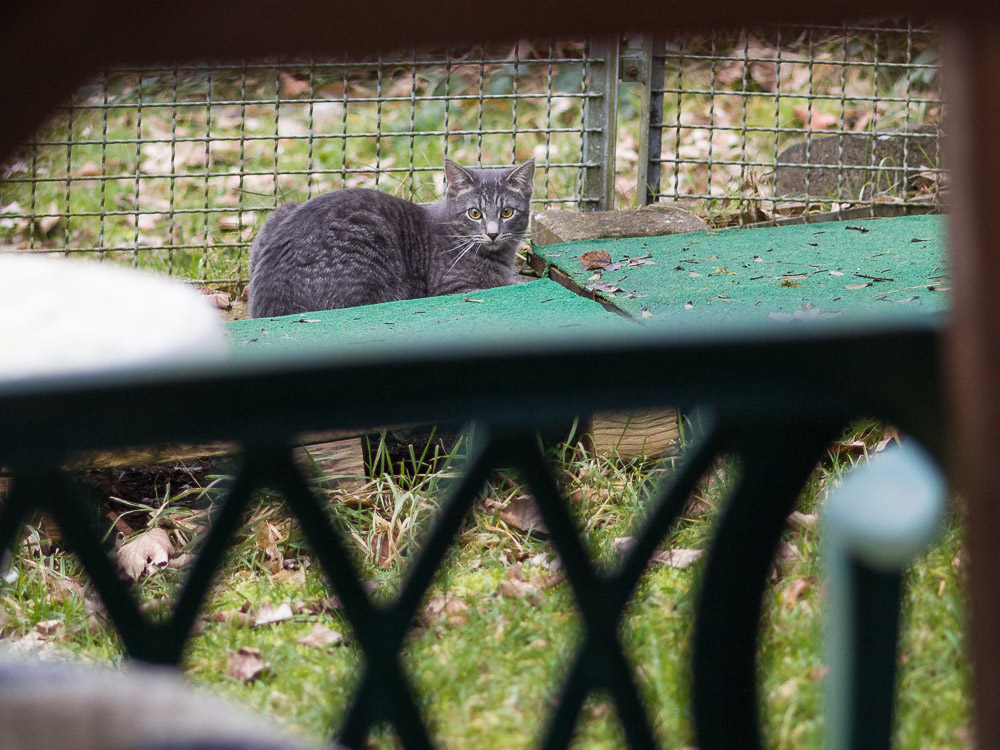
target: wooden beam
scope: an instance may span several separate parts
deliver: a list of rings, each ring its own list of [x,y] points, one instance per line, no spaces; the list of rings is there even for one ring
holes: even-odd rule
[[[1000,140],[997,136],[1000,112],[997,82],[1000,78],[1000,14],[994,6],[983,6],[981,15],[954,21],[946,32],[943,59],[948,106],[946,143],[953,181],[950,199],[951,258],[954,282],[954,297],[946,360],[953,423],[951,448],[958,488],[967,503],[967,542],[970,555],[971,637],[976,719],[976,743],[978,748],[1000,748],[1000,638],[996,627],[1000,619],[1000,484],[995,470],[1000,447],[1000,258],[996,248],[1000,237],[994,217],[1000,201]]]

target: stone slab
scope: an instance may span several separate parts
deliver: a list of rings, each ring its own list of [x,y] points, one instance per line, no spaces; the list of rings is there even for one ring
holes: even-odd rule
[[[532,245],[537,246],[598,238],[616,238],[641,237],[707,230],[708,226],[701,218],[679,207],[661,204],[656,204],[628,211],[605,211],[581,213],[562,209],[552,209],[534,214],[532,218]]]
[[[877,134],[855,133],[819,137],[792,145],[777,157],[779,165],[774,172],[774,195],[784,197],[799,197],[809,195],[820,199],[843,200],[870,199],[873,194],[894,193],[905,187],[921,172],[940,167],[939,135],[934,127],[926,127],[903,131]]]

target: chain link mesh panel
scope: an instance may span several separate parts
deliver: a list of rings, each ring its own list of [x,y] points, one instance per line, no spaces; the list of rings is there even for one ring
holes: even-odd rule
[[[307,60],[114,70],[83,86],[17,156],[0,169],[0,245],[30,251],[91,254],[217,285],[241,286],[247,279],[247,247],[274,205],[343,187],[373,187],[429,203],[442,193],[441,163],[447,157],[464,164],[508,164],[534,157],[539,165],[535,204],[585,210],[609,205],[602,187],[614,171],[619,207],[654,201],[679,202],[721,225],[783,220],[818,211],[848,212],[862,207],[868,215],[937,208],[946,185],[937,127],[941,112],[935,30],[904,21],[895,24],[773,29],[683,36],[655,43],[648,86],[610,86],[605,47],[576,42],[534,43],[405,53],[364,60]]]
[[[939,88],[936,30],[903,21],[891,24],[817,27],[788,27],[677,37],[660,44],[653,63],[663,66],[663,84],[653,86],[648,201],[667,200],[689,205],[721,224],[769,221],[819,210],[843,211],[861,206],[876,215],[887,213],[886,205],[905,206],[910,210],[937,208],[945,184],[938,129],[942,106]]]
[[[594,64],[586,44],[567,42],[408,53],[359,61],[293,61],[114,70],[80,88],[13,161],[0,168],[0,244],[23,250],[91,254],[214,284],[237,284],[247,281],[247,248],[264,219],[279,202],[303,199],[341,187],[373,187],[421,202],[434,202],[443,192],[442,160],[447,157],[465,165],[504,164],[537,159],[536,205],[560,204],[581,209],[595,200],[582,196],[589,80]]]

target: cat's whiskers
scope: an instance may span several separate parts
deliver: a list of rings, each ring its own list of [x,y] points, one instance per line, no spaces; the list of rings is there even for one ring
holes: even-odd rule
[[[462,251],[455,258],[445,273],[448,274],[454,269],[457,264],[473,247],[477,246],[478,243],[474,241],[469,241]]]
[[[469,244],[472,244],[476,241],[467,235],[454,235],[457,237],[461,237],[462,241],[453,244],[437,252],[436,255],[450,255],[460,251],[464,252]]]

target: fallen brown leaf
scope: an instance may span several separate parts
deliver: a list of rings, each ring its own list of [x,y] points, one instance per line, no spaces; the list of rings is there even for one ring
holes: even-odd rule
[[[295,642],[298,644],[324,651],[337,646],[343,645],[345,641],[343,634],[320,623],[315,623],[309,634],[300,638]]]
[[[229,652],[227,675],[245,684],[254,680],[262,674],[266,666],[261,656],[259,649],[245,646],[240,648],[235,652]]]
[[[538,588],[545,590],[555,587],[568,579],[566,572],[561,570],[544,577],[538,582]]]
[[[584,268],[588,270],[593,270],[602,269],[612,262],[610,255],[606,250],[601,249],[596,251],[589,251],[584,253],[579,257],[579,261]]]
[[[166,567],[173,569],[182,569],[191,566],[197,558],[197,555],[192,553],[182,553],[173,557],[167,562]]]
[[[704,555],[704,550],[696,549],[685,549],[681,548],[667,551],[658,551],[650,558],[650,563],[656,565],[661,565],[680,570],[688,568],[700,559]]]
[[[656,551],[648,561],[648,565],[662,565],[676,569],[684,569],[691,566],[704,554],[704,550],[679,548],[677,549]],[[635,537],[621,537],[613,539],[612,544],[613,549],[620,554],[626,554],[635,546]]]
[[[198,285],[197,290],[203,294],[217,309],[228,310],[232,308],[232,300],[231,295],[225,292],[211,288]]]
[[[248,627],[254,625],[254,617],[247,612],[232,610],[220,611],[212,613],[209,617],[210,620],[217,623],[230,623],[235,625]]]
[[[308,94],[310,89],[310,84],[308,80],[302,80],[294,77],[286,73],[282,72],[279,76],[280,82],[280,91],[282,98],[297,98]]]
[[[800,560],[802,556],[797,546],[792,541],[784,541],[779,544],[776,558],[776,562],[783,564],[789,564],[794,563]]]
[[[798,529],[806,531],[811,531],[816,528],[818,521],[818,515],[815,513],[809,514],[805,514],[799,511],[793,511],[788,517],[788,521],[791,526]]]
[[[59,210],[55,203],[51,203],[45,211],[46,215],[36,219],[36,224],[40,232],[44,236],[50,234],[60,222],[63,217],[59,214]]]
[[[505,596],[513,598],[524,598],[536,604],[540,601],[540,594],[538,588],[525,577],[520,567],[517,563],[513,563],[507,570],[507,578],[500,584],[500,592]]]
[[[874,450],[875,453],[881,452],[888,446],[890,442],[894,441],[898,443],[900,442],[899,434],[897,429],[892,427],[886,427],[883,438],[879,441]]]
[[[175,550],[167,532],[159,528],[152,528],[140,534],[117,550],[117,559],[119,564],[125,572],[132,580],[136,580],[145,573],[151,575],[168,563],[170,556]]]
[[[82,165],[78,171],[78,174],[83,177],[91,177],[100,176],[102,173],[101,167],[93,161],[88,161]]]
[[[323,610],[322,600],[302,601],[293,602],[292,609],[294,614],[298,615],[315,616],[321,614]]]
[[[38,622],[35,626],[34,631],[44,638],[51,638],[56,637],[61,634],[64,626],[63,620],[59,619],[51,619]]]
[[[811,577],[806,578],[799,578],[793,581],[790,585],[784,592],[782,596],[782,602],[787,609],[792,609],[803,595],[807,591],[815,584],[816,580]]]
[[[588,291],[595,291],[607,294],[613,295],[618,292],[624,291],[622,288],[612,283],[599,282],[592,284],[586,284],[584,288]]]
[[[125,521],[122,516],[110,510],[106,515],[107,518],[113,522],[116,529],[121,533],[127,536],[129,536],[135,533],[135,529]]]
[[[775,692],[776,697],[783,701],[790,701],[799,691],[799,677],[793,677],[781,684]]]
[[[837,116],[823,112],[815,107],[808,107],[803,105],[793,107],[793,114],[798,121],[812,130],[825,130],[837,125],[838,121]]]
[[[536,503],[532,496],[525,494],[512,497],[505,505],[500,505],[493,501],[487,501],[486,507],[496,507],[498,511],[498,517],[507,525],[527,533],[547,534],[548,530]]]
[[[284,568],[271,576],[270,581],[277,583],[285,583],[303,585],[305,584],[305,569],[301,567],[294,569]]]
[[[255,626],[263,626],[285,621],[292,619],[293,613],[289,602],[283,602],[275,607],[267,603],[262,604],[259,608],[254,623]]]
[[[22,637],[11,642],[8,647],[11,652],[20,653],[33,653],[52,650],[53,646],[47,637],[41,635],[36,629],[27,633]]]
[[[549,555],[545,552],[540,552],[527,560],[527,564],[538,566],[543,568],[547,571],[552,572],[559,571],[562,567],[562,559],[557,555],[550,560]]]
[[[269,521],[266,521],[258,525],[255,536],[255,540],[258,549],[264,551],[265,565],[271,573],[275,573],[283,569],[284,557],[278,545],[287,540],[287,534]]]
[[[378,533],[373,536],[369,542],[371,553],[374,558],[377,565],[381,568],[387,568],[391,566],[393,557],[389,535],[385,533]]]
[[[421,614],[421,618],[427,627],[436,624],[443,618],[447,624],[455,626],[466,624],[469,607],[464,600],[452,597],[437,596],[431,599]]]
[[[49,584],[49,595],[53,602],[64,603],[68,600],[73,598],[86,599],[85,589],[83,585],[77,581],[69,577],[50,570],[47,576]]]

